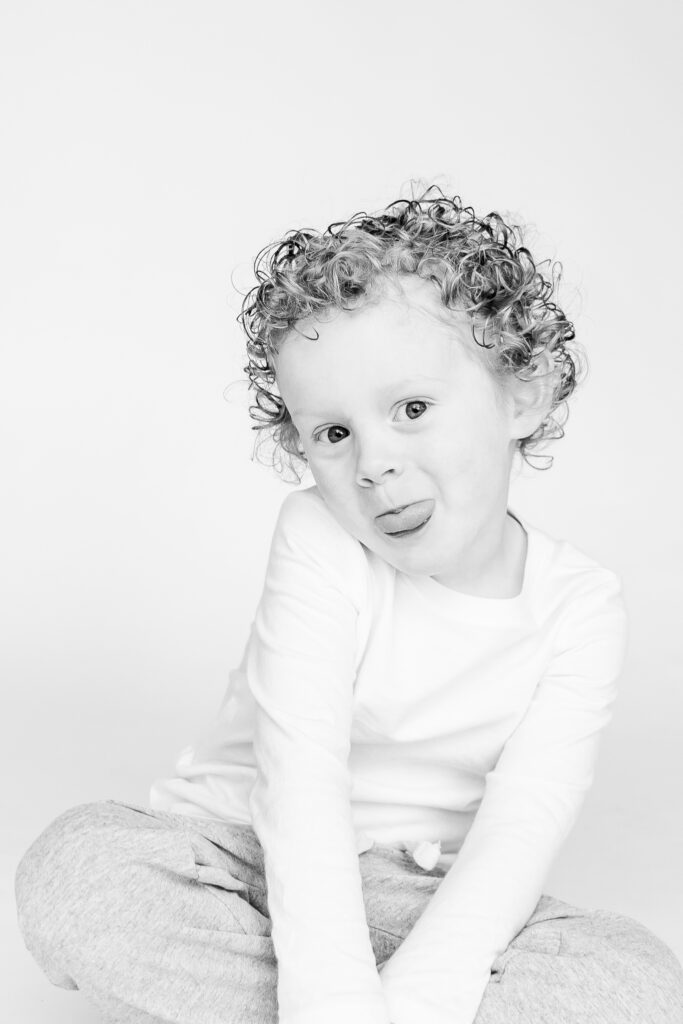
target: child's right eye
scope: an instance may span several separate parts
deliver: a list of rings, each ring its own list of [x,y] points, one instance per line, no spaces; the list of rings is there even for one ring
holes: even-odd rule
[[[338,441],[343,440],[343,437],[338,437],[334,440],[329,436],[333,431],[336,432],[344,431],[347,436],[349,432],[346,429],[337,425],[334,425],[329,427],[324,428],[313,435],[316,442],[321,442],[323,436],[327,437],[328,442],[332,444],[338,443]]]

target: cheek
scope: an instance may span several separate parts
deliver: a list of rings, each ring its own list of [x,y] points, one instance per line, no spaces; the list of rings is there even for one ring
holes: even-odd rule
[[[331,463],[321,462],[317,464],[309,459],[309,468],[321,495],[331,506],[343,502],[344,490],[338,468]]]
[[[424,448],[422,454],[426,463],[456,476],[470,472],[482,463],[486,463],[496,448],[495,440],[488,424],[484,423],[473,426],[471,422],[460,422],[447,431],[441,431],[430,439],[429,445]]]
[[[427,465],[451,482],[456,490],[468,484],[468,490],[483,494],[498,487],[500,479],[506,471],[508,459],[508,441],[497,416],[483,414],[461,421],[445,434],[440,434],[430,445],[425,455]]]

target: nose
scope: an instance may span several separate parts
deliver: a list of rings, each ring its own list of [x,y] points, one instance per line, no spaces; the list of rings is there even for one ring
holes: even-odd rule
[[[393,477],[400,476],[403,470],[401,459],[394,445],[389,444],[377,437],[372,440],[365,440],[358,448],[356,471],[356,480],[359,485],[365,487],[383,483],[385,477]]]

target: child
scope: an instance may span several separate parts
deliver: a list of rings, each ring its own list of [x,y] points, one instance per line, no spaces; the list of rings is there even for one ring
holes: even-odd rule
[[[550,537],[507,507],[514,454],[529,460],[539,445],[562,434],[563,406],[577,382],[573,327],[552,299],[555,282],[543,276],[515,229],[493,213],[481,219],[455,199],[429,188],[421,197],[317,231],[295,231],[262,252],[240,319],[248,337],[248,375],[257,397],[251,415],[286,465],[309,467],[316,485],[286,496],[275,528],[264,586],[242,662],[234,672],[216,722],[179,759],[175,777],[154,783],[149,809],[108,801],[68,810],[39,837],[22,860],[16,881],[20,919],[27,945],[54,983],[83,990],[108,1021],[192,1024],[381,1024],[673,1024],[683,1022],[683,971],[671,950],[638,922],[603,910],[583,910],[541,893],[545,877],[591,786],[600,734],[610,718],[625,646],[625,615],[619,578],[570,544]]]

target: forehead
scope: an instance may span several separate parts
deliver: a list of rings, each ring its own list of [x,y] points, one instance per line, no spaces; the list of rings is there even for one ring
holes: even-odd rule
[[[442,304],[437,286],[414,275],[405,275],[398,281],[384,284],[352,310],[333,309],[315,318],[308,318],[297,323],[298,332],[293,332],[284,340],[276,361],[276,375],[291,388],[341,379],[350,372],[368,379],[382,381],[414,372],[428,373],[448,379],[461,362],[475,357],[470,318],[463,312],[448,309]]]

